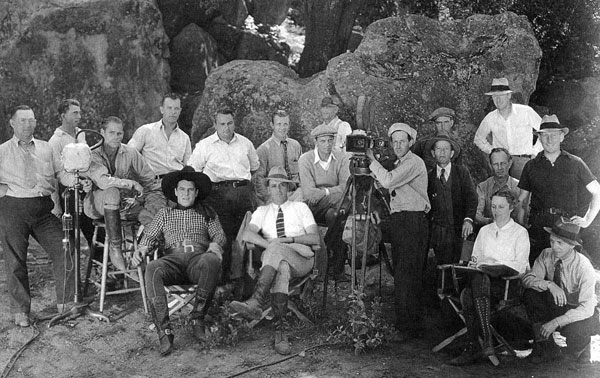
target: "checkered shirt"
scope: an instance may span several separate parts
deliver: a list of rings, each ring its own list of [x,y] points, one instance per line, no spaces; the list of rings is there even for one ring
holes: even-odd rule
[[[208,248],[210,242],[215,242],[224,248],[226,242],[226,237],[219,220],[217,216],[210,220],[206,217],[193,209],[180,209],[162,208],[158,212],[152,222],[145,228],[143,236],[140,242],[140,246],[145,246],[150,248],[159,240],[164,239],[166,249],[173,247],[176,244],[185,240],[196,242],[205,247]]]

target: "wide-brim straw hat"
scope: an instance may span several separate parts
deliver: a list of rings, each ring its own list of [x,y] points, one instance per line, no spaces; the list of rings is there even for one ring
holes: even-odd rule
[[[284,168],[280,166],[276,166],[272,168],[271,168],[267,177],[266,178],[267,181],[288,182],[286,183],[297,183],[297,182],[289,179]]]
[[[570,130],[566,127],[561,126],[559,121],[556,115],[545,115],[542,119],[539,130],[534,132],[538,133],[542,133],[555,130],[561,130],[566,135]]]
[[[502,95],[512,93],[514,92],[510,89],[509,83],[507,78],[494,78],[492,82],[491,89],[490,91],[485,93],[485,95]]]

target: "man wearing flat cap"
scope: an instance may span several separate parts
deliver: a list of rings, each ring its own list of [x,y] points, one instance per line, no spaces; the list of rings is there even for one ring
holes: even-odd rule
[[[168,199],[177,203],[175,208],[162,208],[151,223],[146,227],[138,248],[133,257],[133,265],[138,265],[146,254],[152,251],[158,240],[164,240],[165,255],[149,263],[145,270],[146,292],[149,300],[152,317],[159,337],[161,355],[168,355],[172,350],[174,337],[169,317],[169,310],[164,286],[185,283],[197,284],[193,308],[190,314],[194,335],[201,342],[205,337],[205,326],[204,319],[210,307],[221,272],[221,261],[226,238],[217,213],[208,205],[203,202],[211,191],[212,182],[206,174],[195,172],[192,167],[186,166],[182,170],[166,174],[161,181],[162,191]]]
[[[271,169],[267,177],[268,189],[270,197],[270,203],[264,206],[260,206],[253,214],[250,222],[244,232],[244,240],[255,244],[264,249],[261,257],[262,266],[255,290],[251,298],[244,302],[233,301],[230,305],[232,311],[240,314],[249,319],[260,319],[262,312],[262,306],[270,290],[271,300],[277,328],[275,338],[274,347],[276,352],[283,355],[289,354],[291,350],[285,331],[286,325],[285,318],[287,311],[289,279],[307,276],[312,270],[315,263],[315,253],[311,250],[311,245],[319,245],[320,241],[317,226],[310,210],[306,204],[302,202],[288,200],[288,194],[289,186],[296,183],[287,178],[287,174],[283,167],[276,166]]]
[[[372,150],[368,149],[366,153],[371,162],[369,167],[373,175],[382,186],[390,191],[391,224],[396,225],[392,234],[392,255],[394,267],[394,272],[396,329],[410,337],[421,338],[424,331],[422,315],[422,275],[427,252],[428,234],[428,223],[427,214],[431,207],[427,192],[427,172],[424,161],[409,150],[417,138],[417,131],[404,123],[394,123],[387,131],[398,160],[394,163],[394,167],[390,172],[386,169],[375,159]]]
[[[460,258],[463,240],[467,238],[473,231],[473,225],[477,209],[477,194],[468,169],[462,165],[452,161],[453,154],[459,147],[457,142],[445,135],[433,137],[426,145],[428,150],[435,160],[436,166],[428,171],[428,194],[431,205],[430,218],[430,242],[429,247],[434,251],[438,264],[457,263]]]
[[[544,227],[545,232],[549,234],[551,248],[544,249],[533,265],[532,269],[523,278],[524,293],[523,298],[528,315],[533,324],[533,332],[535,337],[533,350],[529,358],[534,363],[549,362],[557,358],[559,349],[552,338],[553,332],[558,331],[566,338],[565,356],[580,363],[590,363],[590,336],[600,333],[599,314],[596,308],[597,300],[595,293],[596,275],[593,266],[585,256],[577,251],[581,249],[581,241],[578,236],[580,227],[566,218],[558,218],[552,227]]]
[[[496,109],[486,115],[475,134],[474,142],[484,154],[486,165],[488,156],[493,148],[502,147],[510,152],[513,162],[510,173],[512,177],[519,179],[525,163],[542,150],[539,140],[534,146],[533,141],[533,132],[539,128],[541,118],[532,108],[526,105],[512,103],[511,99],[513,91],[510,89],[508,79],[504,78],[493,78],[491,90],[484,94],[491,96]],[[491,137],[491,143],[487,138]]]
[[[428,170],[434,168],[436,164],[435,159],[431,154],[429,149],[425,147],[430,142],[433,137],[444,135],[452,138],[452,128],[454,124],[455,114],[455,110],[445,107],[440,107],[433,111],[429,116],[429,120],[435,124],[436,131],[435,135],[422,138],[416,141],[411,150],[414,153],[423,159]],[[452,161],[459,163],[461,163],[461,149],[457,142],[457,147],[454,151]]]
[[[352,133],[352,129],[350,124],[339,119],[337,115],[339,110],[339,107],[335,100],[340,100],[330,97],[324,97],[322,100],[320,110],[321,119],[324,125],[331,126],[336,132],[332,151],[337,152],[341,151],[345,152],[346,148],[346,137]]]
[[[540,128],[537,133],[543,147],[543,151],[525,165],[519,184],[521,208],[518,215],[519,222],[523,223],[525,210],[524,205],[530,201],[529,232],[532,243],[529,263],[533,263],[542,250],[550,246],[548,233],[544,231],[544,227],[551,227],[561,217],[567,217],[579,227],[586,228],[592,223],[600,209],[600,184],[582,159],[561,149],[561,144],[570,129],[561,125],[556,115],[545,115],[542,120]],[[588,200],[588,193],[591,194],[591,201]]]

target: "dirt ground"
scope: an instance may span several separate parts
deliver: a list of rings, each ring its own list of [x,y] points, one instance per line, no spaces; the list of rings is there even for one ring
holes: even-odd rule
[[[175,350],[170,356],[160,357],[157,350],[158,343],[155,332],[149,329],[150,317],[144,313],[140,293],[109,297],[105,313],[111,316],[110,325],[90,318],[82,318],[61,323],[51,328],[47,327],[48,322],[37,323],[37,327],[21,329],[13,325],[8,309],[5,272],[3,268],[0,280],[0,368],[5,372],[0,377],[123,377],[134,378],[157,377],[231,377],[250,368],[282,359],[271,350],[273,328],[269,321],[260,322],[251,333],[243,333],[235,346],[217,346],[206,350],[191,337],[191,330],[182,318],[175,318]],[[321,346],[286,361],[243,374],[242,377],[296,377],[300,378],[325,377],[457,377],[476,376],[499,377],[600,377],[599,363],[583,366],[562,360],[543,366],[535,366],[520,358],[500,355],[501,364],[498,368],[485,361],[472,366],[461,368],[448,365],[448,360],[461,351],[460,341],[438,353],[431,352],[431,348],[460,327],[442,327],[443,320],[438,312],[431,310],[425,314],[429,331],[424,339],[416,341],[392,341],[377,350],[356,355],[350,346],[336,345]],[[303,326],[289,316],[292,326],[290,337],[294,353],[299,353],[307,348],[324,343],[331,330],[332,319],[345,316],[345,302],[336,301],[334,289],[330,289],[329,304],[326,315],[313,326]],[[53,278],[43,253],[35,252],[29,255],[30,279],[33,295],[33,315],[42,316],[56,311]],[[41,333],[23,352],[10,371],[5,368],[13,356],[37,331]],[[384,316],[391,318],[391,292],[389,287],[383,287]],[[600,342],[596,337],[593,344],[593,359],[600,360]],[[98,301],[91,305],[97,309]],[[344,293],[338,292],[340,298]]]

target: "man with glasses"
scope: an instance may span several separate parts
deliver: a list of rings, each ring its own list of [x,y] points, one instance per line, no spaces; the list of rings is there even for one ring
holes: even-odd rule
[[[521,206],[518,220],[523,225],[525,209],[525,204],[531,202],[529,221],[531,226],[529,233],[532,240],[530,259],[531,265],[539,255],[542,250],[550,246],[548,233],[544,231],[544,227],[551,227],[561,217],[566,217],[579,227],[586,228],[591,224],[600,209],[600,185],[583,160],[561,149],[561,144],[570,129],[561,126],[556,115],[548,115],[543,117],[538,133],[544,151],[525,165],[519,184],[521,191],[519,199]],[[591,201],[587,198],[591,195]]]

